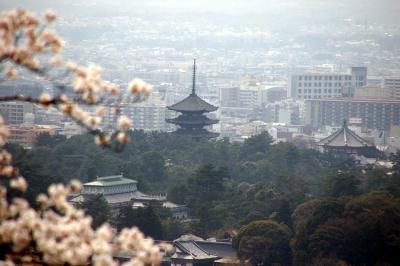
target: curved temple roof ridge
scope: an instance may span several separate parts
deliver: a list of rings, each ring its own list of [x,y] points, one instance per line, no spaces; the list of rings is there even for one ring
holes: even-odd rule
[[[195,93],[191,94],[187,97],[181,101],[177,103],[167,107],[170,110],[181,112],[211,112],[215,111],[219,108],[215,106],[208,103],[202,99]]]
[[[344,121],[342,128],[336,131],[336,132],[329,136],[321,140],[318,144],[318,145],[323,146],[330,146],[339,147],[343,146],[348,147],[368,147],[372,145],[368,143],[368,142],[354,132],[348,128],[346,121]]]

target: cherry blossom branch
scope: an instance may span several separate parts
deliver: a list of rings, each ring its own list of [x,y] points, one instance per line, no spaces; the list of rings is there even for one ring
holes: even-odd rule
[[[4,96],[0,97],[0,102],[11,101],[18,101],[36,104],[44,108],[53,107],[65,116],[69,118],[95,137],[95,142],[104,147],[120,150],[129,140],[125,133],[131,126],[131,120],[121,114],[120,103],[126,99],[121,96],[119,85],[101,80],[101,68],[95,65],[84,67],[71,63],[64,63],[62,58],[52,57],[46,66],[38,60],[38,55],[57,55],[63,47],[63,40],[47,27],[57,18],[53,12],[47,11],[44,15],[44,23],[27,11],[19,9],[0,13],[0,65],[10,65],[4,71],[5,78],[14,79],[18,76],[18,68],[24,69],[52,83],[58,91],[57,96],[44,93],[37,98],[20,95]],[[119,251],[135,252],[137,255],[122,265],[129,266],[159,265],[161,258],[159,249],[150,238],[146,238],[137,228],[124,229],[119,235],[115,235],[109,224],[105,224],[96,230],[91,229],[92,218],[69,203],[67,197],[69,193],[78,193],[82,185],[77,181],[71,181],[70,185],[53,184],[48,189],[48,193],[38,195],[37,199],[40,209],[36,210],[30,206],[26,200],[21,197],[15,197],[9,202],[7,198],[7,187],[0,185],[0,245],[6,245],[9,249],[4,256],[9,259],[0,262],[1,265],[14,265],[13,261],[18,262],[26,261],[31,264],[38,253],[42,264],[63,265],[61,264],[78,265],[92,264],[96,266],[105,265],[119,265],[113,258],[113,253]],[[27,190],[28,185],[17,169],[12,166],[12,155],[3,148],[10,133],[0,115],[0,176],[9,177],[8,187],[23,193]],[[117,117],[117,129],[108,134],[101,131],[100,127],[105,107],[99,106],[94,117],[80,107],[102,105],[112,106]],[[146,98],[151,90],[151,85],[136,79],[129,84],[127,90],[136,102]],[[59,80],[63,77],[70,77],[74,96],[69,98],[65,93],[68,84]],[[50,72],[53,67],[63,71],[62,77],[51,76]]]

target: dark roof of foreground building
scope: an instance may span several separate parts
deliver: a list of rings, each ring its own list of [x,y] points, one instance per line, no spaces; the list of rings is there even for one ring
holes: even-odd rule
[[[192,91],[190,95],[181,101],[172,105],[167,107],[168,109],[179,112],[211,112],[215,111],[219,108],[209,103],[208,103],[202,99],[196,94],[195,86],[196,76],[195,78],[196,72],[196,61],[194,58],[193,73],[193,78]]]
[[[318,144],[319,146],[338,147],[349,147],[354,148],[371,147],[372,145],[370,144],[365,140],[359,136],[354,132],[347,127],[347,124],[345,120],[342,127],[342,128],[326,138],[322,139]]]

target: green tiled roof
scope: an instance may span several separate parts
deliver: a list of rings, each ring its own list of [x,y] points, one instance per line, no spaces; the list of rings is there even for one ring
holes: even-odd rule
[[[121,177],[123,176],[121,175],[115,175],[117,176],[99,177],[98,177],[96,181],[89,182],[84,184],[84,186],[111,186],[122,185],[135,184],[138,182],[137,181]]]

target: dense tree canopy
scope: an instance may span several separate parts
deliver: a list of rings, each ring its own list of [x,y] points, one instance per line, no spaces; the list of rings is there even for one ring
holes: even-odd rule
[[[297,207],[294,213],[294,230],[293,247],[296,265],[308,265],[325,257],[333,258],[337,261],[344,261],[351,265],[382,265],[386,263],[397,266],[400,262],[398,255],[400,251],[400,229],[398,225],[400,221],[400,200],[384,192],[373,192],[353,198],[326,199],[310,201]]]
[[[93,220],[92,221],[92,225],[93,229],[98,227],[104,223],[109,221],[111,217],[111,212],[107,202],[104,197],[100,194],[96,194],[94,195],[85,195],[85,200],[81,203],[79,207],[83,209],[85,213],[91,216]]]
[[[125,207],[119,212],[117,220],[118,228],[121,229],[127,227],[137,226],[145,235],[150,236],[155,239],[163,239],[163,232],[161,222],[159,217],[154,210],[152,206],[142,207],[134,209],[130,206]]]
[[[139,189],[149,193],[168,193],[168,199],[176,203],[188,205],[191,220],[183,223],[174,219],[166,209],[152,204],[139,209],[125,208],[116,216],[104,215],[105,201],[101,198],[90,200],[84,208],[96,218],[94,223],[107,220],[119,228],[136,225],[146,234],[156,238],[172,240],[184,233],[193,233],[206,238],[233,236],[239,231],[235,244],[242,256],[267,265],[272,261],[285,265],[334,265],[338,263],[345,263],[354,265],[380,263],[398,264],[395,255],[400,246],[395,224],[399,223],[400,171],[400,153],[392,155],[393,169],[369,166],[363,167],[357,165],[350,157],[333,155],[312,150],[298,148],[290,143],[273,144],[269,135],[265,133],[252,137],[241,143],[231,143],[226,139],[206,141],[166,133],[133,131],[128,133],[134,141],[118,154],[95,146],[89,136],[76,136],[69,139],[49,136],[41,136],[32,150],[25,150],[17,145],[9,145],[9,149],[22,172],[32,179],[29,193],[31,198],[50,183],[61,182],[65,183],[74,177],[86,182],[101,176],[123,173],[125,177],[137,180]],[[266,226],[263,236],[244,237],[242,232],[251,232],[254,228]],[[273,256],[286,252],[280,259]],[[286,249],[289,242],[291,250]]]
[[[290,265],[290,251],[289,244],[290,232],[288,227],[282,224],[269,220],[265,220],[263,221],[255,221],[241,228],[234,240],[233,245],[238,251],[238,256],[245,260],[249,260],[254,265]]]

